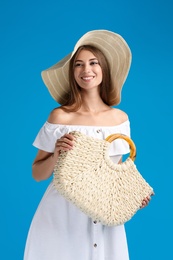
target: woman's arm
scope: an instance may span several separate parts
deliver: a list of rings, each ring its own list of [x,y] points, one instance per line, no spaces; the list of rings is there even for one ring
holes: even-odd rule
[[[33,178],[37,181],[45,180],[49,178],[52,175],[53,171],[56,161],[56,156],[55,158],[54,153],[50,153],[40,150],[39,150],[35,159],[32,165],[32,174]]]
[[[58,159],[61,150],[66,151],[67,151],[73,148],[73,141],[74,137],[73,136],[69,134],[66,134],[59,139],[58,138],[55,144],[55,148],[54,153],[50,153],[42,150],[39,150],[37,155],[32,165],[32,174],[33,178],[37,181],[45,180],[49,178],[52,174],[54,169],[54,167]]]

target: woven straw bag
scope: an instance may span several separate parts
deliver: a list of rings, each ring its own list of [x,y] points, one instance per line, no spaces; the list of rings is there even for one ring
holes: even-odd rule
[[[148,196],[153,194],[153,189],[146,181],[138,171],[133,161],[134,161],[136,154],[136,149],[135,145],[131,139],[125,135],[119,134],[110,135],[106,140],[102,140],[91,137],[76,131],[70,133],[75,136],[74,147],[72,150],[61,152],[54,169],[53,183],[58,192],[78,207],[82,211],[94,220],[100,222],[104,225],[110,226],[123,224],[132,218],[133,216],[141,206],[142,200]],[[130,147],[130,156],[125,161],[120,164],[114,164],[108,155],[111,142],[117,138],[121,138],[127,141]]]

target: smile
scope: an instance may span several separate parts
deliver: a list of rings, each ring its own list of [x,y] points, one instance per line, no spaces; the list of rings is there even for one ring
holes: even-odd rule
[[[80,78],[86,81],[88,81],[94,78],[94,76],[91,76],[87,77],[82,77]]]

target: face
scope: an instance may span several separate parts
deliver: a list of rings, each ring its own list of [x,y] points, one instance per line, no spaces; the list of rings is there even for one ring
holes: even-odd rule
[[[94,55],[93,53],[87,50],[81,50],[77,57],[76,58],[74,65],[74,77],[79,86],[83,89],[90,89],[98,87],[102,81],[102,70],[99,64],[98,60]]]

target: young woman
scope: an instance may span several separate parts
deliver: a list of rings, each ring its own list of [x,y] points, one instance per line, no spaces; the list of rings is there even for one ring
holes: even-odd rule
[[[128,115],[124,112],[111,106],[119,104],[121,96],[121,90],[129,71],[131,60],[131,53],[127,44],[121,36],[112,32],[104,30],[97,30],[86,33],[76,44],[73,52],[55,65],[42,73],[42,77],[52,96],[61,106],[54,109],[36,137],[34,144],[39,150],[37,155],[33,163],[33,177],[38,181],[44,180],[48,178],[52,175],[55,164],[58,160],[59,155],[62,150],[67,151],[73,148],[73,136],[68,132],[76,130],[96,138],[104,139],[109,135],[115,133],[121,133],[130,136],[130,126]],[[42,199],[33,219],[28,236],[25,251],[24,260],[128,260],[129,258],[127,243],[124,225],[109,227],[92,220],[75,206],[60,195],[51,182]],[[122,156],[129,152],[128,144],[124,140],[119,140],[116,146],[113,144],[110,151],[110,157],[114,163],[118,163],[122,160]],[[142,201],[141,207],[146,206],[151,198],[149,197]]]

